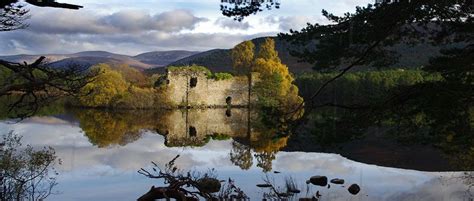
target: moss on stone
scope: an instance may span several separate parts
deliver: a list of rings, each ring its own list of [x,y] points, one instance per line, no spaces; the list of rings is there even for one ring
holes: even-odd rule
[[[167,70],[170,72],[182,73],[187,72],[203,72],[208,76],[212,75],[212,72],[207,68],[203,66],[193,65],[189,66],[180,66],[182,67],[173,66],[167,67]]]

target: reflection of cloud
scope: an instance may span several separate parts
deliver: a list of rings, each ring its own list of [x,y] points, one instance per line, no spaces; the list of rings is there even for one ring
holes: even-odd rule
[[[160,135],[148,133],[144,134],[142,138],[133,143],[131,143],[125,147],[119,146],[101,149],[91,145],[87,138],[81,133],[80,128],[71,126],[30,123],[23,122],[18,124],[0,124],[0,131],[9,130],[15,130],[15,132],[23,136],[23,143],[28,144],[40,148],[46,146],[52,146],[64,164],[58,168],[68,171],[83,171],[86,169],[90,171],[103,170],[98,172],[108,171],[112,170],[117,171],[135,171],[141,168],[151,165],[151,161],[161,164],[165,164],[178,154],[182,154],[178,163],[180,168],[187,169],[204,164],[199,161],[189,153],[180,153],[179,148],[168,148],[164,146],[164,138]]]
[[[259,189],[255,189],[255,184],[262,182],[263,175],[260,169],[256,167],[256,161],[249,171],[242,171],[230,162],[229,153],[232,148],[231,141],[212,141],[203,147],[189,148],[171,148],[164,146],[164,136],[149,132],[143,133],[142,138],[125,146],[117,146],[101,149],[92,145],[78,127],[64,124],[40,124],[40,122],[57,122],[46,119],[37,119],[33,122],[23,122],[16,124],[8,124],[0,123],[0,134],[12,129],[23,136],[24,144],[31,144],[35,147],[53,146],[64,164],[60,168],[60,189],[66,192],[59,200],[104,200],[126,200],[135,199],[152,185],[157,185],[158,180],[147,180],[135,172],[140,168],[149,167],[152,161],[163,165],[179,153],[181,157],[177,162],[178,167],[186,170],[216,168],[220,179],[233,178],[252,198],[259,199],[261,195]],[[326,200],[356,200],[360,199],[369,201],[422,200],[467,200],[466,186],[462,181],[451,178],[459,177],[459,173],[432,173],[382,167],[354,162],[336,154],[293,152],[278,152],[273,163],[274,170],[283,172],[278,175],[273,175],[281,186],[285,176],[295,177],[301,189],[306,187],[305,181],[310,177],[316,175],[324,175],[330,178],[338,177],[346,180],[346,187],[334,185],[329,189],[312,187],[313,194],[318,189]],[[347,192],[347,186],[355,182],[363,188],[359,195],[353,196]],[[121,189],[119,194],[113,194],[113,189]],[[121,187],[125,184],[129,185],[133,184],[131,188]],[[112,194],[102,194],[104,191]]]
[[[23,120],[23,123],[31,123],[42,124],[59,125],[75,125],[74,123],[66,120],[55,117],[33,117]]]
[[[282,153],[278,154],[276,162],[274,162],[275,166],[279,168],[296,172],[300,171],[315,170],[329,170],[336,174],[342,174],[346,175],[348,174],[352,174],[354,171],[352,164],[346,163],[347,159],[339,155],[333,154],[324,154],[320,153],[316,155],[312,154],[307,154],[300,152],[293,152],[289,153]]]
[[[397,192],[389,195],[385,200],[390,201],[400,201],[423,200],[442,200],[457,201],[472,200],[474,197],[474,189],[469,191],[468,187],[463,184],[461,180],[455,179],[456,175],[452,175],[452,177],[443,179],[439,178],[434,178],[421,185],[419,185],[406,192]]]

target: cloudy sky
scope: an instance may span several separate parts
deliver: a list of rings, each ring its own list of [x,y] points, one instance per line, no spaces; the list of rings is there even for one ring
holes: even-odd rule
[[[281,0],[282,6],[277,10],[266,11],[247,18],[241,22],[237,22],[222,16],[220,10],[220,0],[136,0],[132,1],[116,0],[58,0],[59,2],[77,4],[85,7],[77,11],[61,9],[30,7],[31,18],[27,22],[30,26],[23,30],[17,30],[9,32],[0,32],[0,55],[27,54],[72,53],[89,50],[102,50],[116,53],[132,55],[150,51],[165,50],[193,50],[202,51],[217,48],[230,48],[244,40],[264,36],[273,36],[280,32],[286,32],[290,29],[301,29],[307,22],[316,23],[328,23],[320,14],[322,9],[338,14],[354,11],[356,6],[365,6],[374,0]]]

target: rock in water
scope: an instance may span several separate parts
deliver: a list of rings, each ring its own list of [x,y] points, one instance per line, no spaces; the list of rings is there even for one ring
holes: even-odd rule
[[[256,186],[260,188],[269,188],[273,186],[270,184],[257,184]]]
[[[359,185],[355,184],[352,184],[348,189],[348,190],[351,194],[355,195],[359,193],[361,189],[360,189]]]
[[[197,182],[202,191],[206,192],[207,193],[212,193],[219,192],[221,187],[221,184],[219,180],[212,178],[205,177],[198,180]]]
[[[326,186],[328,183],[328,178],[325,176],[314,176],[312,177],[311,177],[309,181],[314,185],[322,186]]]
[[[334,184],[340,184],[340,185],[344,184],[345,181],[343,179],[335,178],[336,179],[332,179],[330,182]]]

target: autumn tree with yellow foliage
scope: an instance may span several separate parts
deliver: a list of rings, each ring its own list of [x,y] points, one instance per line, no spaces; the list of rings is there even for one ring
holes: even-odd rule
[[[98,75],[90,82],[82,88],[82,93],[88,94],[79,98],[82,105],[92,107],[107,107],[111,105],[114,101],[119,99],[126,93],[128,88],[128,84],[120,73],[111,69],[109,65],[105,64],[99,64],[91,68],[91,70],[97,71]]]
[[[244,41],[234,47],[231,54],[232,58],[234,71],[238,74],[244,75],[248,75],[252,71],[252,67],[254,60],[254,52],[255,46],[252,41]]]
[[[262,107],[275,109],[279,112],[284,114],[290,112],[294,112],[303,103],[303,99],[299,96],[297,86],[293,84],[294,80],[286,65],[282,63],[275,48],[275,44],[274,40],[270,38],[266,38],[263,44],[262,43],[255,58],[254,55],[254,44],[250,41],[246,41],[236,46],[232,52],[232,56],[235,69],[249,69],[253,72],[258,72],[260,81],[254,86],[254,90],[258,98],[257,104]]]

